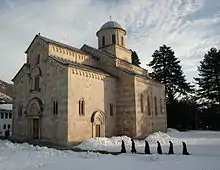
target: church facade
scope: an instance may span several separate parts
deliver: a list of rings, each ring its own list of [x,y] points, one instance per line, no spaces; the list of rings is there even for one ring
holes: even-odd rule
[[[73,47],[47,38],[37,34],[26,51],[26,61],[13,79],[14,84],[13,109],[13,127],[12,136],[18,140],[35,140],[67,145],[75,142],[79,142],[87,138],[96,137],[108,137],[120,135],[125,135],[139,139],[144,138],[151,133],[157,131],[166,131],[167,127],[167,118],[165,100],[165,88],[162,84],[151,79],[148,75],[147,70],[131,64],[131,51],[126,48],[126,30],[121,27],[117,22],[109,21],[98,30],[96,34],[98,38],[98,49],[85,44],[79,49]]]

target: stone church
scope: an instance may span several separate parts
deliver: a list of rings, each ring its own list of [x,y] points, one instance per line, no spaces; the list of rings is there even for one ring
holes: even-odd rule
[[[53,40],[42,36],[40,34],[36,35],[26,51],[26,61],[12,80],[14,83],[13,106],[13,137],[20,141],[30,140],[46,142],[50,142],[67,145],[75,142],[79,142],[87,138],[96,137],[108,137],[120,135],[125,135],[139,139],[144,138],[151,133],[157,131],[166,131],[167,127],[167,118],[165,100],[165,90],[164,85],[151,79],[148,75],[148,71],[140,67],[133,65],[131,59],[131,52],[126,46],[126,30],[116,22],[112,21],[107,21],[96,33],[98,40],[98,49],[85,44],[79,49]]]

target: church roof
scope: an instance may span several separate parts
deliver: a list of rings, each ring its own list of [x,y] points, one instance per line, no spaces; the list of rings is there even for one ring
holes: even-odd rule
[[[60,58],[59,56],[59,58],[52,55],[49,56],[49,57],[60,63],[64,65],[73,66],[71,67],[76,67],[92,71],[98,73],[111,76],[117,78],[118,78],[117,76],[113,75],[112,74],[108,72],[92,66],[90,65],[83,64],[79,63],[64,59],[65,58]]]
[[[40,38],[41,39],[46,43],[48,44],[48,43],[56,45],[67,49],[75,51],[80,53],[85,54],[82,50],[79,49],[63,43],[56,41],[46,37],[40,36],[42,35],[37,34],[34,38],[29,46],[25,52],[26,54],[27,52],[35,40],[36,38]]]
[[[103,25],[102,26],[100,29],[114,28],[116,28],[123,29],[121,25],[118,23],[114,21],[109,21],[107,22]]]

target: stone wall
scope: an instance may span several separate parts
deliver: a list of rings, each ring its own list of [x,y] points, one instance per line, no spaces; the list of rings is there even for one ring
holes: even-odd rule
[[[45,81],[41,84],[45,86],[45,91],[43,91],[44,101],[44,108],[42,120],[42,126],[44,129],[42,132],[42,140],[47,141],[51,141],[56,140],[57,143],[64,144],[67,142],[67,122],[68,118],[67,113],[67,106],[68,98],[67,100],[68,86],[68,68],[50,58],[48,58],[48,60],[46,64],[46,70],[44,78]],[[53,113],[53,104],[54,100],[58,102],[58,113],[56,114]]]
[[[135,111],[135,101],[134,82],[134,76],[127,73],[121,70],[120,72],[119,70],[119,82],[117,88],[117,131],[117,135],[126,135],[132,137],[136,136],[135,135],[136,129],[136,123],[135,125],[136,120]]]
[[[74,142],[83,140],[83,139],[92,137],[93,133],[92,132],[92,125],[91,120],[92,114],[99,110],[105,114],[105,127],[103,127],[104,132],[102,132],[102,136],[111,136],[114,134],[114,130],[115,124],[114,124],[116,116],[115,117],[116,112],[115,107],[116,81],[114,78],[102,73],[98,73],[92,72],[88,70],[84,70],[75,68],[69,68],[68,75],[68,135],[68,142]],[[79,102],[82,98],[85,103],[85,115],[79,115]],[[111,102],[114,106],[114,112],[113,116],[110,116],[110,110],[109,106]]]
[[[29,117],[31,113],[28,113],[27,106],[30,100],[36,97],[42,101],[43,105],[43,111],[41,119],[41,127],[42,127],[40,136],[42,141],[51,141],[51,142],[55,139],[57,143],[66,143],[67,139],[67,81],[68,83],[67,76],[67,68],[64,66],[56,62],[52,59],[48,58],[48,45],[43,42],[40,38],[37,38],[32,45],[28,51],[27,56],[27,66],[16,76],[14,81],[13,114],[14,115],[13,122],[13,136],[22,140],[26,140],[30,131],[27,127],[27,117]],[[33,86],[33,82],[31,83],[30,79],[32,75],[36,68],[40,71],[40,77],[39,84],[40,90],[36,91],[32,90]],[[53,115],[53,100],[58,100],[58,115]],[[22,107],[22,115],[18,116],[19,108]],[[39,62],[37,65],[36,62],[39,56]]]
[[[19,75],[17,76],[15,82],[14,80],[14,85],[13,102],[13,107],[12,114],[13,112],[12,127],[12,135],[23,140],[26,138],[26,130],[25,126],[26,122],[23,114],[22,117],[18,116],[19,109],[24,105],[26,97],[27,90],[28,88],[26,82],[28,81],[26,73],[28,69],[26,68],[28,67],[23,67],[23,69],[21,70]]]
[[[136,137],[139,138],[144,138],[151,133],[157,131],[166,131],[166,121],[167,117],[166,112],[166,107],[164,103],[165,97],[164,86],[161,84],[149,79],[139,77],[135,77],[135,90],[136,112]],[[142,107],[143,109],[140,108]]]

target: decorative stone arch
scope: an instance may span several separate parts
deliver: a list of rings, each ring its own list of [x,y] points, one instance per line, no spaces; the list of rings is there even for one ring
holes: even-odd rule
[[[105,115],[103,111],[99,110],[98,110],[94,112],[93,112],[91,117],[92,129],[92,137],[104,137],[105,135]]]
[[[40,83],[39,85],[40,81],[40,78],[42,74],[41,69],[37,66],[36,66],[32,68],[30,76],[30,87],[31,91],[34,90],[38,90],[39,92],[40,88]]]
[[[30,99],[26,106],[26,112],[25,110],[26,116],[26,138],[29,139],[40,139],[41,137],[42,127],[42,123],[41,119],[43,110],[43,103],[40,98],[36,97],[35,97],[31,99]]]
[[[33,97],[35,98],[30,99],[26,106],[26,114],[27,114],[31,116],[31,115],[35,116],[33,115],[41,115],[43,111],[43,103],[41,99],[37,97]]]

